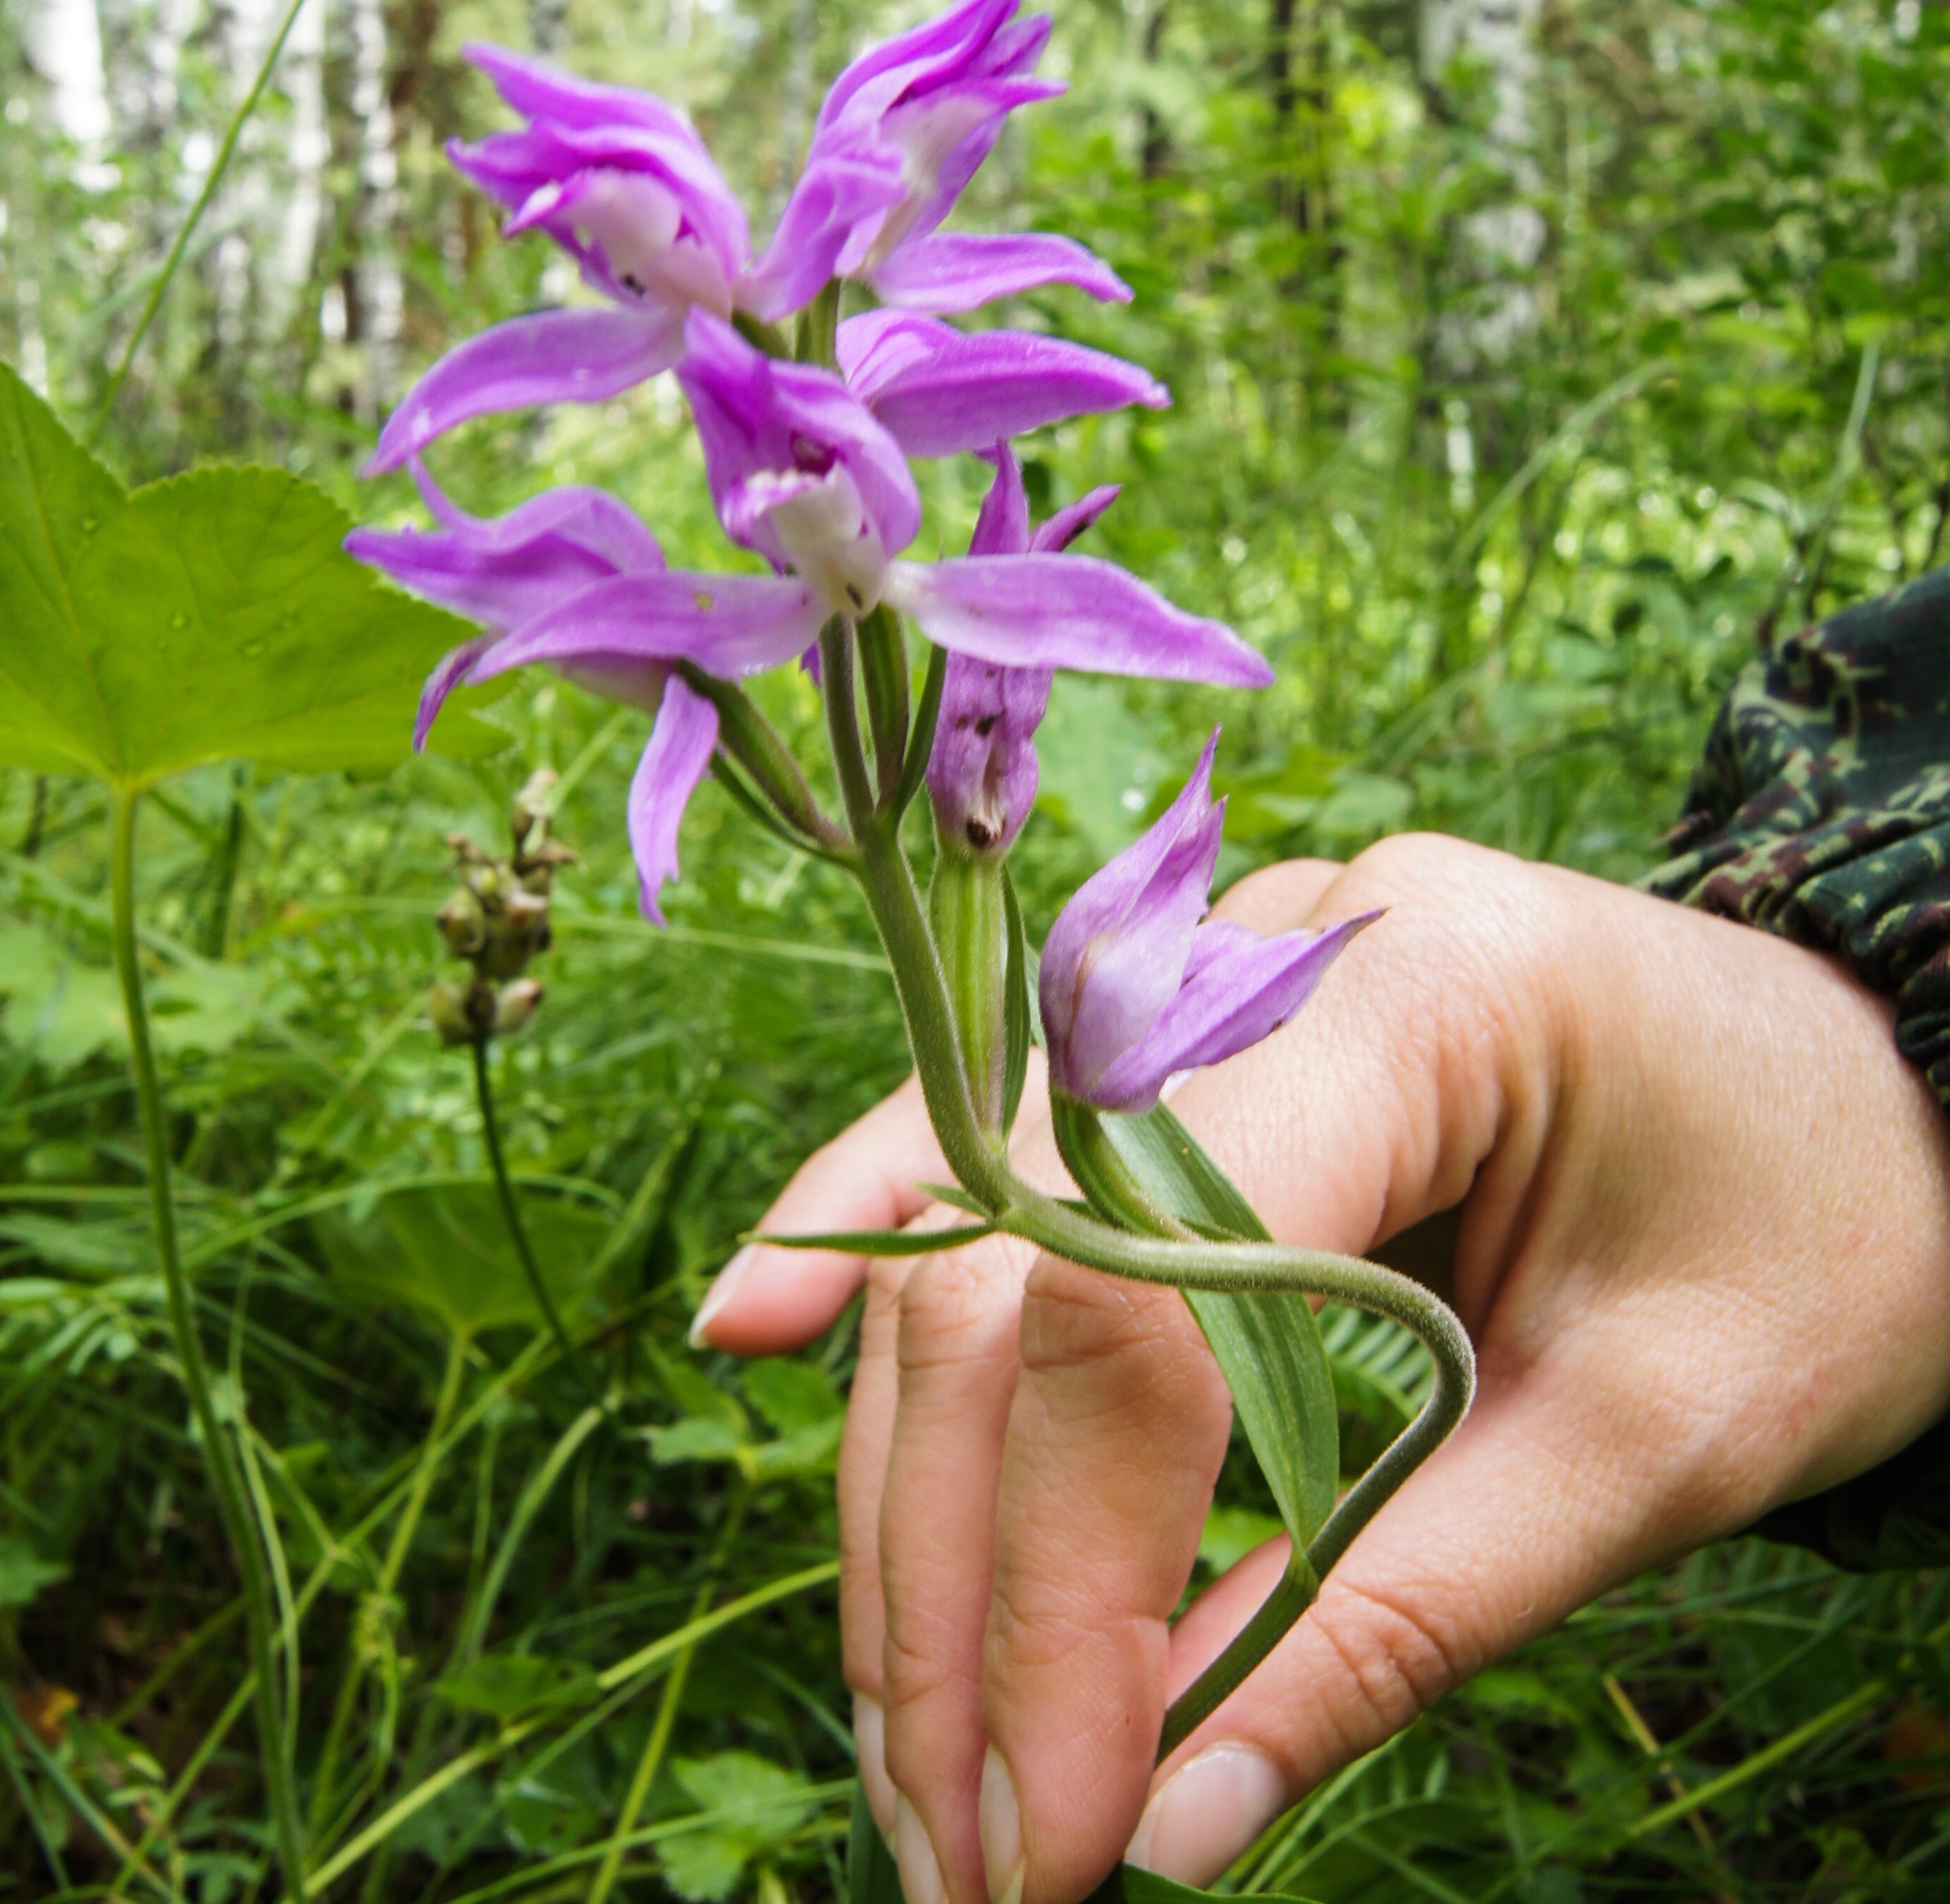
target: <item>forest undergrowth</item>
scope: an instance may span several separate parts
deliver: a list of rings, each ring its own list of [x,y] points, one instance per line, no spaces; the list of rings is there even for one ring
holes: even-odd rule
[[[350,775],[210,767],[167,783],[142,808],[136,894],[197,1325],[273,1568],[277,1658],[314,1895],[372,1903],[840,1896],[852,1752],[835,1622],[832,1482],[856,1319],[804,1356],[739,1364],[684,1342],[708,1282],[799,1159],[899,1080],[902,1023],[868,918],[845,880],[771,843],[714,787],[693,804],[668,930],[645,925],[619,816],[646,720],[528,674],[467,696],[496,748]],[[1212,719],[1229,721],[1226,878],[1299,852],[1346,857],[1386,833],[1434,827],[1621,880],[1654,864],[1718,699],[1757,642],[1938,566],[1950,516],[1950,19],[1932,6],[1561,0],[1528,8],[1520,57],[1429,42],[1433,5],[1063,0],[1051,57],[1070,94],[1004,139],[970,215],[1086,238],[1135,289],[1126,310],[1039,292],[1008,314],[1142,363],[1172,386],[1172,410],[1063,425],[1024,446],[1036,513],[1129,477],[1103,546],[1179,601],[1230,621],[1279,671],[1251,709],[1214,692],[1064,679],[1045,728],[1043,793],[1014,863],[1033,938],[1074,883],[1157,814]],[[410,485],[354,476],[404,381],[473,323],[559,295],[539,242],[503,242],[438,148],[498,122],[459,45],[491,36],[685,101],[752,198],[775,209],[819,83],[902,9],[793,0],[478,0],[416,7],[309,0],[171,279],[159,274],[279,23],[262,8],[95,8],[101,123],[79,120],[45,34],[70,6],[0,6],[0,353],[131,483],[235,457],[303,474],[366,522],[411,519]],[[111,927],[108,795],[78,777],[9,771],[0,797],[0,1896],[276,1901],[277,1862],[258,1768],[239,1582],[208,1488],[158,1273]],[[1926,1899],[1950,1895],[1950,1585],[1930,1573],[1850,1577],[1790,1549],[1735,1540],[1621,1589],[1472,1682],[1272,1827],[1228,1883],[1324,1900]],[[511,799],[543,768],[562,841],[534,1021],[491,1050],[502,1139],[565,1351],[508,1240],[468,1061],[428,1024],[456,836],[505,851]],[[717,545],[668,379],[602,407],[479,422],[437,450],[441,481],[484,514],[566,480],[608,484],[655,520],[674,566]],[[1427,1370],[1400,1332],[1344,1310],[1324,1317],[1350,1473],[1414,1410]],[[1241,1441],[1201,1549],[1201,1585],[1278,1525]],[[930,470],[924,544],[964,547],[986,472]],[[754,695],[795,739],[819,717],[807,684],[780,674]]]

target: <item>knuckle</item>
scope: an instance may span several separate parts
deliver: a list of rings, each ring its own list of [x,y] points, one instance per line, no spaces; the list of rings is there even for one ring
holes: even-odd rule
[[[1019,1299],[1021,1270],[1009,1254],[980,1245],[914,1261],[898,1292],[897,1361],[904,1375],[947,1363],[989,1360],[1014,1353],[1014,1329],[1000,1325],[1013,1314]]]
[[[1036,1263],[1023,1286],[1020,1345],[1024,1369],[1036,1374],[1060,1373],[1140,1358],[1148,1360],[1189,1347],[1197,1332],[1177,1292],[1122,1280],[1046,1257]]]
[[[1282,862],[1247,873],[1228,887],[1214,908],[1220,914],[1269,934],[1304,924],[1319,896],[1345,869],[1337,862],[1305,857]]]
[[[1344,1676],[1346,1698],[1329,1704],[1344,1747],[1352,1756],[1397,1731],[1441,1697],[1472,1670],[1456,1636],[1410,1590],[1397,1593],[1377,1583],[1344,1580],[1334,1582],[1309,1616],[1313,1631],[1332,1655]]]

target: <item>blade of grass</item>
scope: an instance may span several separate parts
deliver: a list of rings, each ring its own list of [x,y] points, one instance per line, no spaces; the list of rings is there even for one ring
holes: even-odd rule
[[[250,87],[229,123],[200,192],[176,235],[92,421],[85,442],[92,448],[98,441],[129,375],[137,353],[167,294],[192,235],[222,183],[243,130],[256,110],[305,0],[291,0]]]

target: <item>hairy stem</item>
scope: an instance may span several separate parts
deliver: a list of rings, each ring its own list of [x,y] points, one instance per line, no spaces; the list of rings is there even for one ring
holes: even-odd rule
[[[297,1904],[306,1898],[302,1840],[273,1664],[273,1619],[266,1566],[247,1507],[235,1456],[216,1410],[195,1322],[192,1298],[180,1256],[175,1223],[167,1118],[151,1040],[137,949],[134,890],[134,837],[138,793],[118,786],[113,794],[111,854],[112,926],[116,961],[127,1015],[133,1073],[145,1145],[152,1221],[173,1333],[218,1508],[241,1576],[256,1698],[260,1762],[287,1889]]]
[[[951,1169],[970,1192],[992,1208],[1006,1205],[1019,1186],[984,1138],[961,1059],[947,981],[898,832],[899,815],[877,813],[855,703],[850,629],[836,619],[821,634],[823,687],[834,762],[860,858],[856,871],[889,959],[930,1118]]]

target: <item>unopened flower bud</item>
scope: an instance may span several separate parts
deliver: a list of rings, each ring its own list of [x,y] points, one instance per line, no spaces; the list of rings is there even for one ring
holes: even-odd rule
[[[473,891],[465,887],[456,889],[435,915],[439,929],[450,949],[457,957],[470,959],[479,951],[485,940],[486,926],[482,906]]]
[[[997,666],[958,654],[951,656],[927,779],[944,846],[950,849],[1000,855],[1011,846],[1033,803],[1039,775],[1034,734],[1047,707],[1052,675],[1048,670]]]
[[[533,1017],[544,996],[545,989],[538,980],[525,978],[517,980],[502,988],[497,1005],[493,1025],[494,1033],[498,1036],[510,1035],[522,1030]]]
[[[491,1015],[486,1024],[478,1023],[479,993],[485,989],[475,982],[463,987],[444,980],[435,982],[428,996],[428,1011],[432,1024],[444,1044],[455,1045],[477,1042],[491,1027]],[[487,994],[491,1014],[494,996],[490,989]]]

